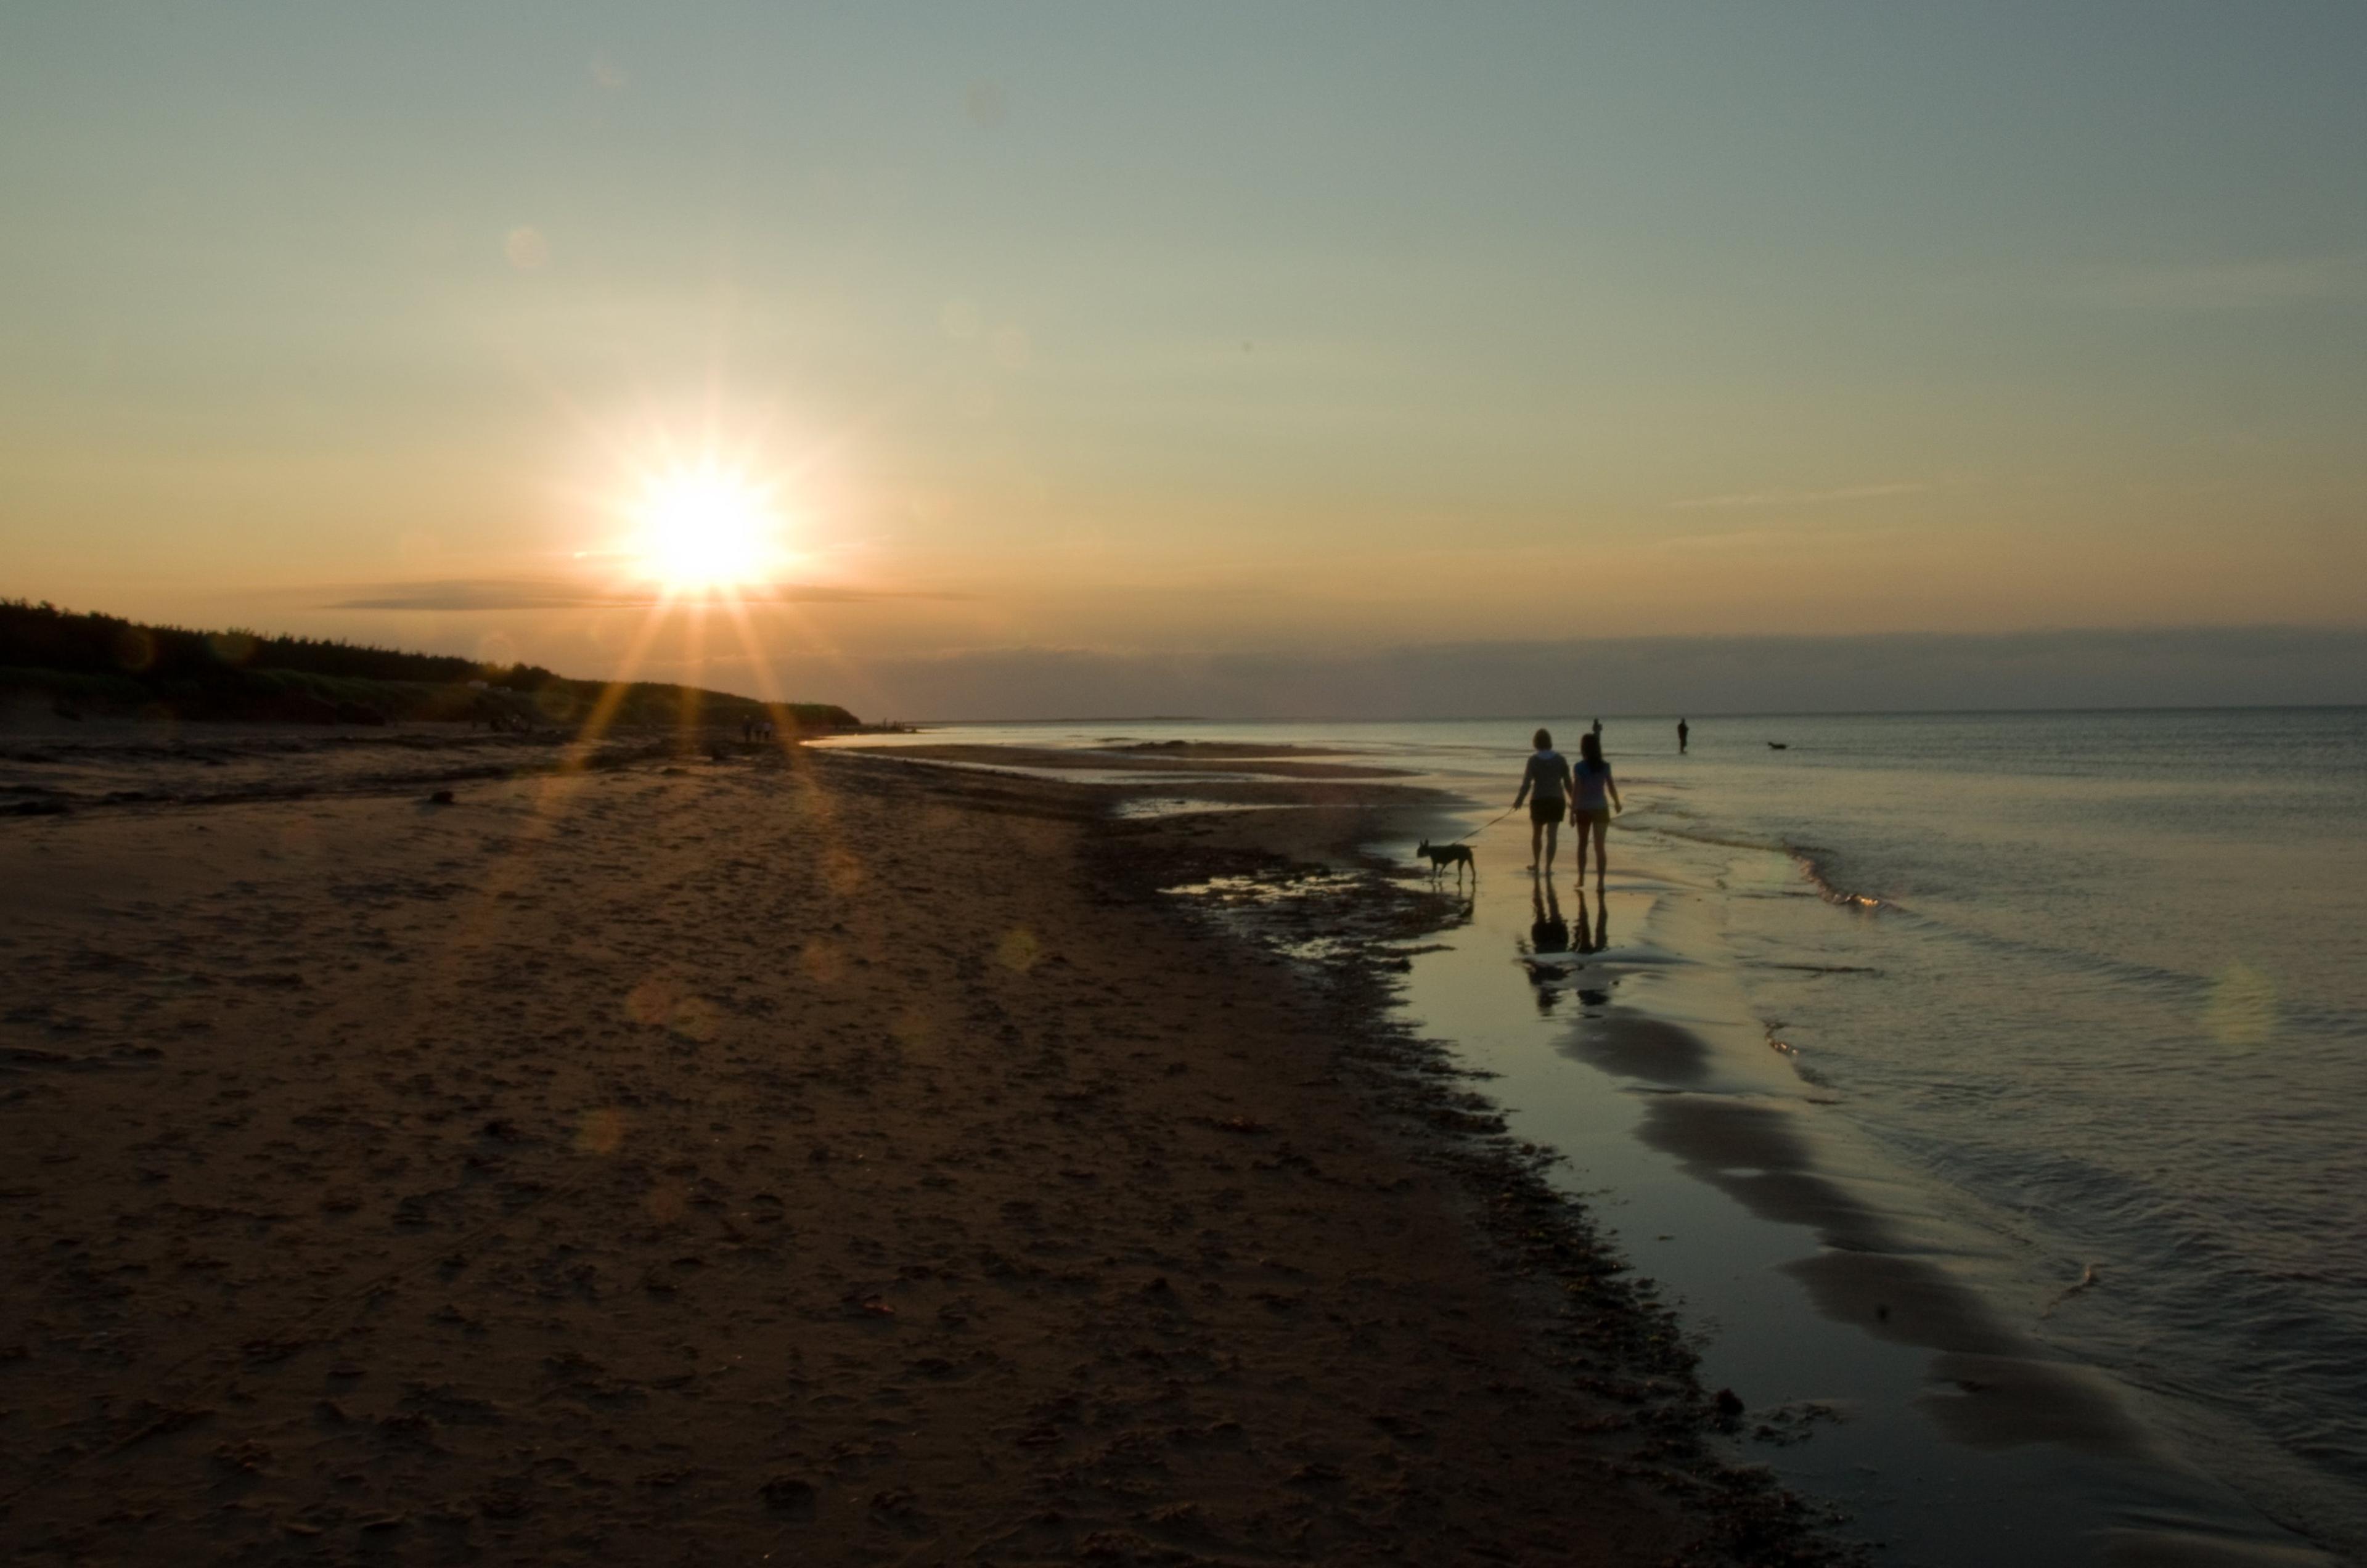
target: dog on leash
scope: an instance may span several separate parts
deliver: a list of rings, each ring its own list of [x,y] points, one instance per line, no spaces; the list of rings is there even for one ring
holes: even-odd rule
[[[1451,844],[1433,846],[1425,839],[1419,846],[1417,852],[1429,858],[1433,866],[1432,874],[1434,878],[1441,874],[1444,867],[1451,864],[1455,867],[1459,886],[1466,867],[1470,870],[1472,877],[1476,883],[1476,865],[1470,847],[1463,844]]]

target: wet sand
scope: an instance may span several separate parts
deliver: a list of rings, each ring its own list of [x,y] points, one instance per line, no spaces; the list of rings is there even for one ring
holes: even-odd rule
[[[1380,1016],[1393,943],[1439,919],[1421,885],[1375,876],[1352,917],[1320,913],[1325,961],[1292,964],[1236,942],[1161,886],[1347,855],[1376,809],[1326,792],[1308,809],[1113,823],[1105,791],[802,751],[462,782],[448,807],[361,782],[288,799],[99,805],[0,823],[0,1550],[67,1561],[894,1562],[1772,1562],[1810,1553],[1794,1501],[1721,1462],[1685,1350],[1443,1056]]]

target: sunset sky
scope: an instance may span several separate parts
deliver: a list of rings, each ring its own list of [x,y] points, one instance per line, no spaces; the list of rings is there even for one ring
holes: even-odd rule
[[[1331,665],[1430,645],[2079,628],[2367,628],[2367,11],[2353,4],[1382,6],[14,6],[0,29],[0,593],[194,624],[243,623],[616,673],[639,645],[641,672],[915,714],[949,703],[979,717],[1193,699],[1187,688],[1125,685],[1123,671],[1251,658]],[[639,508],[665,473],[702,463],[760,493],[781,531],[741,634],[673,606],[653,630]]]

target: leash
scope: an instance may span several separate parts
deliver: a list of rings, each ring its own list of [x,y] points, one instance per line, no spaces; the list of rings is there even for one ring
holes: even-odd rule
[[[1510,808],[1478,829],[1474,830],[1472,836],[1478,836],[1512,815],[1519,807],[1515,807]]]

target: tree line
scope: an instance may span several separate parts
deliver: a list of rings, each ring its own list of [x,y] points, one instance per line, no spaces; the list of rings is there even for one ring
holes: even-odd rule
[[[533,663],[491,665],[462,657],[423,653],[334,639],[147,624],[104,614],[69,612],[51,603],[0,599],[0,687],[47,693],[63,712],[91,705],[192,717],[382,723],[389,718],[567,720],[588,708],[606,683],[567,679]],[[806,703],[767,705],[744,697],[660,683],[635,682],[620,693],[619,722],[663,722],[666,713],[697,713],[714,722],[770,716],[807,728],[855,726],[855,716],[834,705]]]

